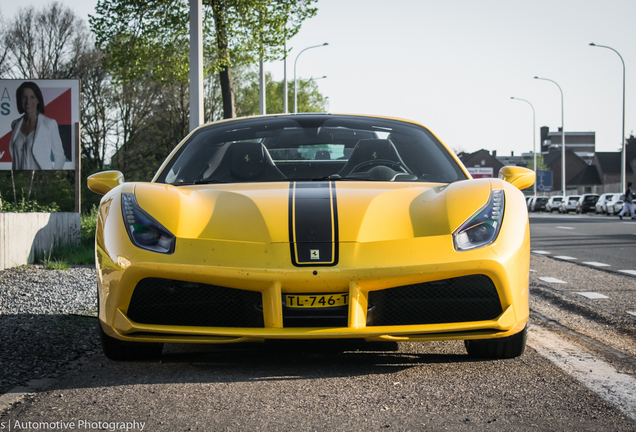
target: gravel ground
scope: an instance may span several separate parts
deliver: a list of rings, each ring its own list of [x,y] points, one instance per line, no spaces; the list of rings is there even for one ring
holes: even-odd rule
[[[77,266],[65,271],[44,269],[40,266],[24,266],[0,271],[0,394],[5,392],[32,379],[47,378],[57,378],[68,364],[85,354],[97,351],[99,347],[99,339],[95,330],[96,322],[96,276],[94,267]]]

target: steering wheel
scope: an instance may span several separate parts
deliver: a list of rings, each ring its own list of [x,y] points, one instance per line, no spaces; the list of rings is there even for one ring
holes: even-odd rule
[[[397,167],[397,171],[400,171],[404,173],[409,173],[408,171],[401,163],[394,161],[386,159],[375,159],[363,162],[355,166],[349,173],[350,175],[363,170],[363,168],[377,166],[381,165],[389,167],[393,169]]]

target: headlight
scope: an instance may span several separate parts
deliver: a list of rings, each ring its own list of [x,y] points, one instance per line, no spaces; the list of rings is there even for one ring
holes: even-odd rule
[[[139,207],[134,195],[130,193],[124,193],[122,196],[122,211],[125,226],[131,241],[137,247],[159,253],[173,254],[175,245],[175,236],[173,235],[158,222],[147,213]]]
[[[454,244],[457,251],[464,251],[486,246],[494,242],[498,235],[502,223],[504,208],[504,190],[493,190],[488,203],[472,216],[453,233]]]

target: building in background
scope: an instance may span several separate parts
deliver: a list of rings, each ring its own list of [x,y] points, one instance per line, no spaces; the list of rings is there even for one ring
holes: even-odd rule
[[[500,162],[496,156],[496,151],[494,151],[492,155],[488,150],[482,149],[472,153],[459,152],[458,157],[474,178],[497,177],[500,169],[505,165]]]
[[[565,137],[566,151],[570,150],[589,165],[591,165],[594,158],[595,150],[595,132],[569,132],[565,131]],[[548,126],[544,126],[540,128],[541,154],[547,154],[554,150],[560,150],[562,135],[560,128],[555,132],[550,132]]]

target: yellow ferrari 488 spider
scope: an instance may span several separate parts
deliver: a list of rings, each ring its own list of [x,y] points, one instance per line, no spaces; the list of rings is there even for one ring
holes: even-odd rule
[[[414,122],[380,117],[319,114],[299,114],[234,119],[203,125],[188,135],[171,153],[150,182],[126,183],[118,171],[101,172],[88,178],[89,189],[102,195],[96,238],[99,326],[105,356],[118,360],[159,357],[164,343],[224,343],[288,339],[362,338],[371,341],[409,341],[464,340],[468,355],[487,358],[509,358],[521,355],[525,349],[528,315],[530,241],[527,211],[521,190],[534,184],[535,172],[520,167],[504,167],[497,178],[472,179],[462,163],[428,129]]]

